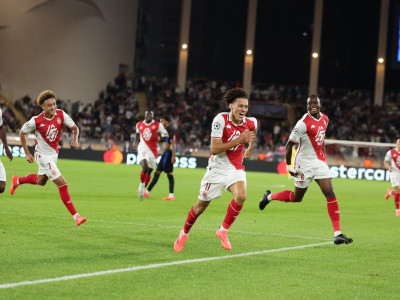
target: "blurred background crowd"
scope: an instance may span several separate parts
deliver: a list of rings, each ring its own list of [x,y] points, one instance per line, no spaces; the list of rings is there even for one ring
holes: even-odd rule
[[[83,105],[83,101],[72,101],[68,99],[57,99],[57,106],[70,115],[80,128],[80,140],[83,148],[111,149],[114,144],[122,151],[131,152],[135,134],[136,122],[143,120],[144,111],[149,109],[155,113],[155,119],[169,115],[176,137],[178,154],[192,155],[193,151],[207,154],[210,141],[211,123],[216,114],[227,109],[222,99],[226,90],[239,85],[235,82],[201,79],[188,79],[184,93],[176,93],[176,83],[169,78],[143,77],[135,78],[122,72],[99,93],[98,99]],[[326,135],[327,139],[390,143],[394,142],[399,137],[400,120],[399,116],[400,94],[386,93],[383,107],[373,106],[372,91],[320,88],[319,93],[322,103],[322,111],[331,119]],[[295,123],[306,111],[307,87],[303,86],[257,84],[253,86],[250,98],[250,111],[247,115],[257,117],[259,130],[257,136],[255,158],[262,160],[280,160],[285,152],[285,144]],[[3,118],[9,132],[17,133],[23,122],[40,113],[42,108],[37,105],[35,96],[27,95],[15,101],[14,108],[2,106]],[[68,131],[63,131],[60,145],[68,148],[71,136]],[[369,148],[358,148],[358,156],[365,157],[371,155]],[[334,146],[328,150],[333,154],[340,151]],[[15,113],[24,116],[18,118]]]

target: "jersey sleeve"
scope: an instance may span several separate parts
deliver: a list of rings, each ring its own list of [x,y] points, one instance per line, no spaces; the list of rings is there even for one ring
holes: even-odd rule
[[[63,111],[63,115],[64,123],[68,128],[71,128],[75,126],[75,122],[72,120],[70,116]]]
[[[36,125],[34,117],[31,118],[31,119],[24,124],[20,130],[26,134],[31,132],[35,130],[36,129]]]
[[[391,161],[391,150],[387,151],[387,152],[385,156],[384,161],[388,162],[389,164]]]
[[[162,123],[159,123],[158,131],[157,132],[161,134],[161,137],[166,138],[164,137],[168,137],[168,133]]]
[[[252,121],[254,124],[254,130],[255,130],[258,128],[257,125],[258,127],[257,120],[255,117],[248,117],[248,119]]]
[[[295,143],[299,143],[300,141],[301,136],[305,133],[306,133],[306,126],[302,120],[299,120],[296,124],[291,133],[289,137],[289,140]]]
[[[2,111],[0,107],[0,126],[4,125],[3,124]]]
[[[212,124],[211,137],[212,138],[222,138],[223,134],[223,131],[225,126],[225,122],[223,116],[220,114],[218,114],[213,120]]]

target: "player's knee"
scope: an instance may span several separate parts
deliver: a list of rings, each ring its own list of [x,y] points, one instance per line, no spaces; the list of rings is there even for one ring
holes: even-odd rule
[[[243,205],[246,199],[246,194],[244,193],[240,193],[242,194],[238,194],[235,199],[236,203],[239,205]]]
[[[0,193],[4,193],[5,189],[5,185],[0,185]]]

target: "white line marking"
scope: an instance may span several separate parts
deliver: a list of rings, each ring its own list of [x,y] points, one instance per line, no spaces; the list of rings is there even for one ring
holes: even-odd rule
[[[123,222],[104,220],[88,219],[88,221],[101,223],[118,224],[130,225],[141,226],[158,227],[165,228],[171,228],[182,229],[182,226],[170,225],[158,224],[142,223],[126,222],[128,221]],[[241,233],[249,235],[258,235],[271,236],[286,237],[317,240],[325,241],[329,241],[330,239],[315,237],[309,237],[293,235],[277,234],[268,233],[262,232],[251,232],[236,230],[232,230],[229,232],[234,232]],[[1,214],[15,215],[24,216],[31,216],[48,218],[59,219],[66,219],[70,220],[72,218],[68,217],[53,216],[37,214],[17,213],[10,212],[4,211],[0,211]],[[215,231],[215,228],[207,228],[199,226],[200,227],[196,227],[196,230]],[[85,226],[89,225],[86,222]]]
[[[105,275],[127,272],[149,269],[159,268],[163,267],[180,265],[185,264],[202,262],[241,257],[250,256],[269,253],[278,252],[288,250],[300,249],[305,248],[333,244],[333,242],[323,242],[325,243],[320,243],[281,248],[250,252],[231,255],[213,257],[193,259],[163,263],[154,264],[132,267],[119,269],[100,271],[96,272],[71,275],[59,277],[36,280],[11,283],[0,284],[0,289],[4,289],[17,287],[22,286],[53,282],[65,281],[82,278]]]

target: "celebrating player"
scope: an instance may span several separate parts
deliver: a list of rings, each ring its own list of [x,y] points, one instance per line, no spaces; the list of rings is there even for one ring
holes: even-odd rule
[[[322,192],[327,200],[328,213],[330,217],[334,231],[334,244],[350,244],[353,240],[341,233],[340,224],[340,213],[336,197],[333,189],[331,173],[327,164],[324,140],[329,120],[327,116],[320,112],[321,106],[321,100],[315,95],[311,95],[307,100],[307,108],[308,112],[297,122],[289,137],[286,147],[286,160],[288,172],[294,177],[295,191],[286,190],[276,193],[271,193],[268,189],[258,205],[261,211],[273,200],[288,202],[301,202],[313,178],[317,182]],[[294,159],[294,168],[291,167],[292,149],[295,144],[299,144],[297,152]]]
[[[170,120],[168,116],[163,116],[165,117],[160,118],[160,122],[165,128],[168,133],[168,137],[163,139],[162,148],[164,151],[158,164],[153,178],[147,190],[145,190],[144,195],[147,199],[150,195],[149,191],[150,192],[157,182],[162,171],[166,172],[169,182],[169,196],[161,199],[166,200],[173,201],[175,200],[174,193],[174,188],[173,165],[176,161],[175,152],[175,141],[174,134],[172,129],[169,125]]]
[[[227,91],[223,99],[231,111],[220,113],[214,118],[212,125],[211,138],[211,155],[208,162],[207,170],[202,180],[197,202],[189,211],[185,224],[174,244],[174,251],[181,252],[187,239],[191,228],[196,221],[199,215],[203,213],[213,199],[219,198],[222,193],[222,188],[233,193],[233,198],[229,204],[225,218],[222,224],[216,232],[216,236],[220,239],[222,245],[226,250],[231,250],[231,245],[227,233],[228,230],[239,214],[242,208],[246,198],[246,176],[245,169],[243,165],[243,157],[248,158],[252,151],[257,130],[257,119],[244,117],[249,110],[248,101],[248,95],[242,88],[235,88]],[[243,155],[244,144],[249,143],[249,146]]]
[[[3,123],[2,112],[1,108],[0,110],[0,138],[3,144],[3,146],[5,150],[6,155],[11,162],[13,158],[13,156],[8,146],[6,134],[6,129]],[[0,193],[3,193],[5,189],[6,183],[6,174],[4,166],[1,160],[0,161]]]
[[[384,161],[385,166],[390,172],[390,177],[392,186],[395,190],[388,189],[384,199],[388,200],[391,195],[394,195],[394,199],[396,210],[396,216],[400,216],[400,207],[399,209],[400,203],[400,139],[397,139],[396,144],[396,148],[389,150],[386,154]]]
[[[158,149],[157,151],[158,142],[158,138],[159,134],[162,138],[168,137],[168,134],[163,125],[157,121],[154,120],[154,115],[152,111],[145,111],[145,120],[137,123],[136,126],[136,130],[135,139],[133,147],[134,151],[136,148],[138,152],[138,159],[142,167],[142,170],[140,174],[140,182],[138,192],[140,200],[144,200],[144,193],[145,189],[150,181],[151,177],[151,173],[156,165],[156,159],[158,155]]]
[[[37,103],[42,107],[43,112],[37,116],[33,117],[22,126],[19,133],[21,143],[26,155],[26,160],[30,163],[34,162],[34,158],[27,147],[26,136],[30,132],[35,131],[36,138],[35,159],[39,167],[38,174],[31,174],[21,177],[14,175],[12,176],[11,195],[14,195],[16,189],[19,185],[28,183],[31,184],[44,186],[48,179],[52,180],[59,190],[60,196],[64,204],[73,217],[77,226],[85,222],[86,218],[79,215],[75,209],[68,191],[68,186],[64,178],[57,167],[57,162],[59,150],[59,142],[63,125],[65,125],[73,131],[73,138],[71,142],[71,146],[77,149],[79,146],[78,140],[79,130],[72,119],[62,110],[56,108],[56,101],[54,92],[50,90],[45,90],[38,96]]]

